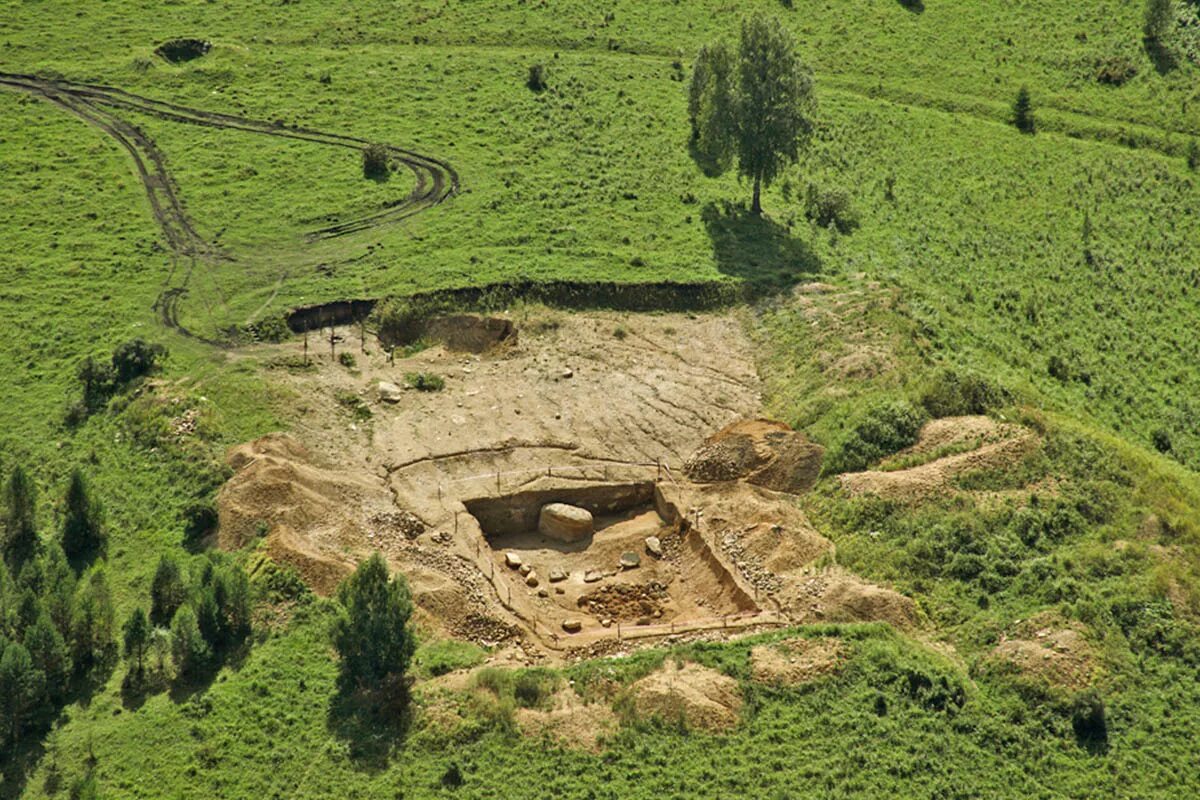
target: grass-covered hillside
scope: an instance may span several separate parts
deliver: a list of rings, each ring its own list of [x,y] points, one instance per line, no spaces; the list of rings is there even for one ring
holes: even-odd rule
[[[727,672],[748,698],[740,726],[718,737],[629,717],[601,753],[565,749],[513,733],[514,697],[466,700],[460,726],[375,730],[338,703],[327,632],[333,604],[270,582],[256,582],[254,632],[201,681],[131,697],[115,658],[80,679],[3,755],[5,796],[204,797],[1187,797],[1199,790],[1190,744],[1199,732],[1200,407],[1200,27],[1190,0],[1168,42],[1144,40],[1142,2],[927,0],[592,2],[581,0],[35,2],[0,0],[0,73],[116,88],[181,107],[394,145],[450,165],[459,191],[406,220],[314,241],[314,228],[392,208],[414,188],[409,171],[366,179],[358,149],[171,119],[133,108],[110,109],[152,143],[206,254],[173,253],[126,147],[92,123],[19,87],[0,87],[0,480],[23,467],[38,490],[37,530],[48,541],[62,528],[68,476],[81,467],[103,505],[108,548],[81,571],[104,568],[117,628],[146,597],[160,557],[171,554],[199,581],[207,558],[183,534],[223,480],[226,447],[279,428],[298,401],[237,348],[294,307],[514,282],[717,284],[748,303],[742,313],[759,349],[766,409],[852,462],[877,468],[914,438],[901,432],[872,452],[877,431],[966,411],[1021,421],[1040,437],[1037,455],[956,488],[989,498],[912,505],[848,497],[831,469],[802,506],[848,568],[914,598],[928,627],[916,640],[875,624],[800,631],[846,641],[847,668],[802,689],[763,688],[747,666],[751,643],[685,646],[674,654]],[[736,38],[740,18],[755,11],[778,15],[814,74],[817,109],[811,142],[764,197],[765,216],[750,215],[748,183],[706,176],[690,155],[686,86],[700,45]],[[1092,680],[1067,688],[1032,685],[989,660],[1005,637],[1029,636],[1029,620],[1086,637]],[[78,365],[136,337],[165,345],[160,374],[120,386],[82,415]],[[613,696],[665,658],[661,652],[569,667],[551,680],[606,681]],[[5,574],[0,590],[0,644],[51,582]],[[480,660],[475,650],[426,639],[417,657],[429,676]],[[169,64],[154,47],[182,35],[212,41],[203,57]],[[1012,102],[1028,86],[1038,131],[1024,135],[1011,124]],[[172,328],[157,303],[173,289],[180,294]],[[540,64],[546,86],[530,88],[530,69]],[[1094,739],[1097,702],[1108,738]]]

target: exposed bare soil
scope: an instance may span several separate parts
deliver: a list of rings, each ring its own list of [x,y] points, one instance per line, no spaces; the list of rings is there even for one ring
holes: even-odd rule
[[[847,656],[847,650],[839,638],[797,638],[770,645],[760,645],[752,648],[750,655],[751,673],[755,681],[779,687],[795,686],[805,684],[836,672]]]
[[[729,730],[737,725],[743,703],[737,681],[715,670],[692,663],[679,666],[669,660],[661,669],[637,681],[631,688],[636,714],[643,719],[659,719],[669,724],[681,723],[690,729],[712,732]]]
[[[991,660],[1015,668],[1023,678],[1043,686],[1075,691],[1091,685],[1095,677],[1097,668],[1095,653],[1079,625],[1072,626],[1047,614],[1029,620],[1018,628],[1012,637],[1004,636],[989,656]]]
[[[918,624],[918,614],[907,598],[821,565],[832,558],[833,546],[810,525],[792,496],[751,482],[768,473],[772,483],[799,491],[811,484],[820,449],[780,424],[753,418],[761,404],[750,346],[733,316],[564,314],[534,309],[509,320],[456,317],[439,323],[439,344],[393,363],[373,341],[359,342],[356,329],[338,329],[331,346],[327,334],[286,344],[251,348],[237,357],[262,359],[292,391],[292,436],[273,435],[230,451],[234,476],[220,494],[220,543],[233,549],[263,535],[272,558],[293,565],[318,592],[329,593],[354,564],[376,549],[407,575],[424,624],[486,644],[510,641],[533,659],[676,635],[730,635],[788,622],[886,620],[904,628]],[[734,479],[692,484],[681,467],[707,440],[706,448],[744,438]],[[589,511],[595,528],[581,540],[565,542],[538,533],[541,507],[561,501]],[[434,374],[446,381],[442,391],[400,390],[412,373]],[[337,356],[353,353],[350,366]]]

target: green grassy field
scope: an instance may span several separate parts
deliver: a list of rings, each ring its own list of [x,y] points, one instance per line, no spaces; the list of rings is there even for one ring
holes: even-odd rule
[[[1200,69],[1186,62],[1160,75],[1141,42],[1141,3],[928,1],[920,12],[897,2],[629,2],[104,3],[87,0],[66,6],[0,2],[0,70],[100,83],[192,107],[383,141],[449,161],[463,181],[459,195],[405,222],[313,244],[303,236],[329,214],[365,213],[409,192],[407,172],[380,184],[363,178],[357,152],[127,114],[161,149],[197,231],[233,257],[195,266],[180,321],[207,336],[302,305],[517,280],[744,282],[757,290],[770,411],[833,443],[866,402],[916,394],[933,369],[945,366],[985,373],[1046,426],[1052,447],[1037,471],[1066,479],[1063,504],[1082,504],[1098,485],[1115,509],[1036,552],[1013,555],[1014,512],[847,506],[828,483],[805,502],[848,566],[913,595],[966,662],[948,665],[884,631],[861,632],[851,671],[799,693],[756,690],[748,721],[725,738],[632,727],[602,756],[563,752],[486,727],[451,745],[419,732],[363,754],[350,722],[337,718],[322,603],[257,636],[246,657],[192,696],[154,694],[137,710],[121,704],[119,667],[94,696],[68,707],[44,741],[5,772],[8,795],[55,795],[54,771],[76,777],[92,752],[104,797],[497,796],[631,797],[1004,796],[1186,796],[1197,791],[1187,745],[1199,731],[1194,620],[1164,600],[1171,580],[1196,592],[1199,435],[1197,431],[1200,177],[1182,159],[1200,129]],[[43,492],[42,530],[51,531],[70,468],[85,465],[110,512],[110,573],[121,617],[143,598],[159,554],[180,551],[182,508],[210,490],[223,448],[278,427],[280,398],[268,379],[228,352],[162,328],[152,305],[179,276],[124,149],[78,119],[20,92],[0,92],[0,398],[0,474],[26,463]],[[816,73],[819,124],[810,153],[766,195],[767,220],[747,217],[748,186],[703,176],[687,155],[686,84],[690,59],[701,43],[733,35],[740,15],[755,8],[780,14]],[[1098,756],[1076,745],[1063,698],[1047,699],[972,668],[1005,625],[1047,607],[1088,624],[1104,652],[1111,746]],[[100,413],[75,431],[63,424],[78,361],[139,335],[169,346],[163,393],[203,412],[209,431],[196,452],[137,438],[138,426],[170,409]],[[857,288],[874,281],[891,297],[866,319],[905,368],[820,392],[828,379],[815,365],[823,348],[783,289],[811,279]],[[969,687],[969,702],[955,715],[929,709],[894,687],[911,661]],[[1118,559],[1110,547],[1152,513],[1172,522],[1181,558],[1165,566],[1140,549]],[[846,191],[860,219],[856,231],[836,234],[804,219],[808,184]],[[211,54],[174,66],[152,55],[157,43],[182,34],[212,39]],[[1041,132],[1023,137],[1006,122],[1018,86],[1030,86]],[[940,570],[946,553],[971,538],[986,566],[970,578]],[[698,655],[745,679],[745,646],[731,645]],[[1098,64],[1117,57],[1137,70],[1120,88],[1097,82]],[[547,65],[550,91],[530,92],[525,75],[533,63]],[[440,781],[452,761],[468,778],[455,793]],[[890,713],[872,711],[882,690]]]

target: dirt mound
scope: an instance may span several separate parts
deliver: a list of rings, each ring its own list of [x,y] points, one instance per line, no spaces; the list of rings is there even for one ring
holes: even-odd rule
[[[962,417],[936,420],[924,426],[917,444],[884,463],[902,463],[901,459],[918,459],[928,455],[931,460],[909,468],[890,470],[883,469],[839,475],[841,487],[853,496],[869,494],[900,501],[917,502],[934,496],[954,494],[954,482],[962,476],[983,471],[1010,467],[1018,463],[1038,445],[1038,437],[1031,431],[1019,425],[1000,425],[984,417]],[[936,458],[937,453],[966,447],[970,449]]]
[[[164,42],[155,48],[155,54],[171,63],[183,63],[206,55],[211,49],[212,45],[210,41],[194,38],[180,38]]]
[[[460,314],[435,317],[425,321],[421,326],[420,337],[441,344],[449,351],[480,354],[487,352],[501,345],[515,345],[517,341],[517,329],[511,320],[500,317],[486,317],[469,314]]]
[[[325,596],[331,595],[343,579],[353,572],[355,564],[337,555],[314,550],[302,536],[285,524],[277,524],[266,537],[267,554],[275,561],[291,566],[315,593]]]
[[[913,600],[892,590],[868,583],[838,568],[831,568],[815,574],[796,577],[786,582],[777,596],[785,612],[797,622],[859,622],[882,621],[901,629],[917,627],[920,616]]]
[[[925,424],[920,431],[917,442],[888,461],[914,454],[934,453],[943,449],[975,442],[985,443],[1011,437],[1021,430],[1018,425],[1002,424],[986,416],[980,415],[971,416],[947,417],[933,420]]]
[[[679,667],[669,661],[662,669],[639,680],[631,687],[636,713],[641,719],[658,718],[669,723],[681,722],[689,728],[713,732],[726,731],[736,726],[743,701],[736,681],[720,672],[692,663]]]
[[[395,509],[385,489],[365,476],[360,477],[315,466],[307,448],[286,434],[273,434],[231,449],[226,459],[235,472],[218,494],[218,546],[233,551],[264,535],[268,552],[275,561],[291,565],[317,594],[329,594],[352,569],[356,559],[350,558],[354,550],[386,549],[421,529],[419,521]]]
[[[340,540],[361,538],[363,527],[356,514],[347,511],[379,506],[378,513],[389,511],[390,500],[380,485],[311,465],[308,450],[285,434],[272,434],[259,440],[233,448],[226,460],[236,471],[218,495],[218,542],[222,548],[237,550],[258,536],[282,526],[307,534],[319,528],[338,534]]]
[[[741,480],[773,490],[792,493],[801,493],[811,488],[818,478],[823,457],[824,449],[783,423],[761,419],[737,421],[710,437],[684,464],[684,473],[689,479],[699,482],[717,482]]]
[[[573,690],[565,689],[555,695],[552,709],[546,710],[521,708],[516,711],[516,722],[522,734],[530,737],[547,739],[555,746],[594,753],[600,752],[602,739],[616,732],[618,727],[618,718],[609,705],[602,703],[583,704]]]
[[[1068,627],[1064,628],[1044,628],[1027,633],[1025,638],[1003,638],[989,656],[992,661],[1012,666],[1025,678],[1044,685],[1072,690],[1084,689],[1091,683],[1095,670],[1094,658],[1092,648],[1080,630]]]
[[[839,638],[815,639],[801,638],[770,645],[762,645],[752,648],[750,656],[751,673],[755,681],[776,686],[794,686],[810,682],[837,671],[846,656],[846,649]]]

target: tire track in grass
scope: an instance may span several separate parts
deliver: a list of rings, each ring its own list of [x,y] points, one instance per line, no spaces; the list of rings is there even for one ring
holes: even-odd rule
[[[188,293],[197,265],[203,267],[223,307],[227,300],[213,267],[220,261],[236,261],[234,257],[200,235],[179,196],[162,151],[137,126],[119,116],[117,111],[131,111],[178,123],[250,133],[358,150],[372,142],[362,138],[193,108],[137,95],[112,86],[82,83],[23,74],[0,72],[0,88],[29,93],[71,113],[115,140],[131,157],[155,218],[175,257],[153,308],[163,326],[216,345],[221,342],[200,337],[184,328],[179,321],[179,305]],[[439,205],[459,190],[459,176],[448,162],[397,146],[384,144],[389,153],[414,175],[415,184],[409,194],[389,202],[380,210],[339,220],[304,234],[308,242],[323,241],[403,220]]]

